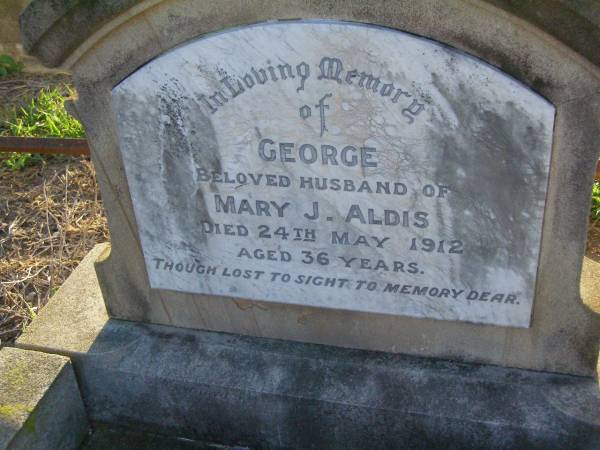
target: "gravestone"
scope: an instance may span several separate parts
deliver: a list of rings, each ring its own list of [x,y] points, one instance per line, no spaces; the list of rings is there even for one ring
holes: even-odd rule
[[[196,33],[143,57],[131,47],[131,58],[106,70],[82,56],[78,108],[107,173],[105,192],[113,247],[97,268],[110,315],[117,318],[227,332],[589,375],[596,366],[599,333],[595,315],[582,305],[578,290],[590,188],[568,183],[560,168],[583,164],[590,180],[596,150],[584,141],[597,127],[584,105],[594,108],[595,97],[582,97],[575,112],[563,86],[578,84],[580,90],[593,90],[596,81],[588,72],[531,44],[526,56],[537,64],[527,72],[509,74],[471,54],[401,30],[390,22],[289,21],[234,28],[222,25],[199,37]],[[585,131],[576,141],[570,119]],[[519,59],[516,43],[505,51]],[[547,72],[551,59],[562,70]],[[142,25],[130,33],[149,32]],[[580,155],[587,148],[587,163]]]
[[[20,341],[26,348],[55,348],[78,359],[92,419],[105,422],[116,416],[194,437],[214,437],[215,426],[225,440],[276,447],[394,445],[436,446],[438,435],[465,446],[472,435],[481,446],[509,447],[520,440],[535,445],[588,445],[598,438],[597,389],[589,389],[597,363],[600,328],[597,315],[584,304],[579,291],[591,184],[598,155],[595,139],[600,130],[600,70],[593,51],[536,22],[524,11],[505,12],[506,4],[447,2],[287,2],[204,5],[186,1],[110,3],[111,7],[94,5],[60,6],[34,0],[22,16],[27,47],[49,65],[62,64],[72,70],[79,97],[73,107],[85,125],[109,220],[111,243],[96,260],[90,298],[102,298],[111,319],[92,319],[78,310],[72,323],[103,323],[95,333],[81,333],[85,343],[49,343],[50,319]],[[333,436],[298,433],[298,422],[319,430],[336,417]],[[71,286],[54,313],[64,317],[77,295]],[[197,413],[192,404],[216,403],[214,418]],[[153,418],[147,418],[122,406],[129,397]],[[466,403],[482,413],[464,418],[455,414]],[[267,427],[248,430],[248,414]],[[131,380],[128,386],[112,379],[116,372]],[[89,260],[80,269],[89,280]],[[447,396],[436,387],[448,382]],[[74,34],[73,24],[87,25]],[[185,426],[173,419],[185,415]]]

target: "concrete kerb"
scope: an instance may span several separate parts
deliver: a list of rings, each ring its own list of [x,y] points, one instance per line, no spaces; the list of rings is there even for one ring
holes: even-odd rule
[[[76,381],[74,372],[69,359],[61,356],[7,347],[0,350],[0,449],[77,449],[88,434],[89,426],[87,416]]]

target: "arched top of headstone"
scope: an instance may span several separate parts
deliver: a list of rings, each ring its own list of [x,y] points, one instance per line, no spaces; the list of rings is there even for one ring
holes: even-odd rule
[[[129,10],[135,7],[143,7],[146,2],[150,8],[156,1],[144,2],[140,0],[107,0],[102,2],[69,0],[32,0],[22,13],[20,19],[24,49],[49,66],[54,67],[61,65],[70,54],[95,32],[120,15],[127,15]],[[600,46],[594,44],[600,40],[600,16],[597,11],[596,0],[549,2],[540,1],[524,2],[514,2],[507,0],[482,0],[481,4],[490,4],[530,23],[580,54],[596,65],[600,65]],[[398,3],[410,3],[398,0]],[[200,6],[209,9],[207,5]]]

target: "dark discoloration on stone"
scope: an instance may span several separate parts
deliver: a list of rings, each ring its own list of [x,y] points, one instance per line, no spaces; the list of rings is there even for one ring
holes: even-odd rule
[[[445,97],[459,123],[459,129],[453,129],[444,117],[434,117],[429,138],[434,146],[440,150],[439,158],[430,162],[436,168],[436,181],[451,186],[453,193],[448,200],[456,214],[453,218],[455,223],[448,229],[460,230],[461,238],[472,242],[470,265],[465,265],[460,277],[471,285],[476,285],[477,280],[485,279],[485,268],[493,261],[497,266],[527,274],[530,255],[525,249],[531,248],[531,237],[529,228],[513,226],[522,214],[534,214],[542,209],[545,199],[545,167],[548,163],[546,153],[532,150],[543,148],[544,136],[551,134],[551,130],[545,130],[543,123],[536,124],[522,111],[509,102],[504,105],[504,113],[500,115],[487,109],[484,104],[472,100],[477,96],[466,83],[460,84],[458,91],[451,92],[439,81],[437,75],[433,74],[434,84]],[[466,213],[480,218],[471,229],[466,228],[461,216]],[[484,202],[469,197],[469,193],[476,193]],[[526,282],[532,285],[534,280],[530,279]],[[463,173],[462,177],[456,175],[459,171]],[[536,275],[529,273],[530,278]]]
[[[143,112],[145,120],[134,130],[129,130],[125,140],[144,140],[151,136],[151,141],[161,143],[160,154],[160,172],[168,201],[166,205],[155,205],[163,210],[163,214],[156,214],[155,219],[163,230],[176,229],[181,231],[178,235],[187,235],[193,238],[185,241],[168,241],[165,247],[170,250],[185,249],[191,257],[200,258],[198,243],[205,242],[206,237],[200,226],[201,222],[211,220],[200,183],[197,179],[197,169],[203,168],[209,171],[221,171],[221,163],[219,159],[217,138],[210,117],[201,106],[200,100],[196,98],[176,79],[169,79],[169,83],[163,83],[156,86],[156,94],[150,98],[131,92],[121,92],[116,100],[119,104],[136,105],[136,111],[119,108],[118,122],[128,122],[133,115]],[[156,200],[152,192],[145,192],[139,201],[152,203]],[[165,236],[148,236],[152,239],[159,238],[165,240]],[[160,123],[160,127],[154,127],[152,123]]]
[[[216,135],[210,118],[205,112],[198,100],[189,96],[185,88],[176,80],[170,80],[170,83],[161,85],[160,89],[158,113],[168,120],[164,123],[157,119],[162,125],[155,142],[165,143],[161,150],[163,167],[162,171],[169,201],[169,208],[177,217],[177,225],[182,231],[181,235],[191,233],[193,239],[189,242],[181,242],[176,244],[188,249],[192,255],[198,256],[200,252],[195,243],[206,242],[206,236],[198,225],[203,221],[211,221],[210,215],[196,174],[197,169],[202,168],[217,172],[221,170]]]

